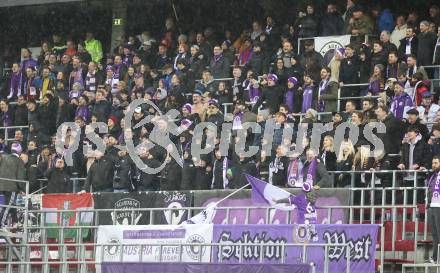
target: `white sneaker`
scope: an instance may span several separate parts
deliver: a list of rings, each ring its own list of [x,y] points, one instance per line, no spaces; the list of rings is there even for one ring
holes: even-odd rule
[[[434,264],[438,263],[431,257],[429,260],[430,263]]]

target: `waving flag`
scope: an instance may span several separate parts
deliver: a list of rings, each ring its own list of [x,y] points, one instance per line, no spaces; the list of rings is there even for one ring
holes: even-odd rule
[[[216,208],[217,203],[213,203],[215,204],[209,204],[206,209],[205,209],[198,214],[187,220],[188,221],[183,222],[183,224],[211,224],[216,212],[215,208]]]
[[[290,203],[278,203],[277,200],[289,199],[295,196],[290,193],[282,189],[252,176],[246,174],[246,177],[249,183],[252,187],[252,199],[255,204],[269,205],[282,210],[292,210],[296,207]]]

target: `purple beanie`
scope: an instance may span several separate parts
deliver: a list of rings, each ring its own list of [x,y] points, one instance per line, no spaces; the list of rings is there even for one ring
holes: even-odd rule
[[[15,142],[15,144],[14,142],[11,146],[11,151],[17,153],[17,154],[21,154],[22,150],[22,148],[20,144],[20,143]]]
[[[274,74],[268,74],[267,79],[268,80],[274,81],[276,83],[278,81],[278,77]]]
[[[298,81],[296,77],[289,77],[288,80],[288,82],[293,84],[296,85]]]
[[[192,113],[192,105],[188,103],[184,104],[182,108],[184,108],[190,113]]]
[[[192,125],[192,122],[188,119],[182,119],[180,124],[181,126],[185,126],[188,127]]]
[[[345,54],[345,48],[341,47],[337,49],[336,48],[336,52],[341,56],[344,56]]]

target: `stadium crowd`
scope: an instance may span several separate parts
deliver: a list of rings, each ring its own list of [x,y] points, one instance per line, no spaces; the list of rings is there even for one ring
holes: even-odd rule
[[[101,44],[89,31],[82,41],[73,41],[56,34],[41,44],[41,53],[34,57],[28,48],[23,48],[3,82],[0,105],[0,127],[21,126],[21,128],[2,130],[14,139],[6,144],[4,133],[1,142],[0,178],[29,179],[32,192],[41,188],[38,179],[47,178],[46,193],[62,193],[72,191],[71,177],[85,177],[83,191],[114,192],[141,190],[189,190],[238,188],[248,183],[243,174],[248,173],[278,186],[295,188],[298,181],[310,176],[315,187],[351,187],[350,174],[340,173],[333,180],[328,171],[372,170],[409,170],[430,169],[432,157],[440,154],[440,106],[436,104],[439,82],[428,80],[440,77],[440,68],[429,69],[422,66],[440,65],[440,8],[431,5],[427,19],[413,11],[408,14],[392,14],[390,10],[375,7],[367,11],[353,1],[348,0],[345,14],[340,13],[334,3],[328,4],[322,17],[316,16],[315,7],[309,4],[292,25],[282,25],[270,16],[256,20],[236,37],[229,32],[216,36],[211,28],[181,34],[172,18],[166,19],[163,35],[154,38],[146,31],[136,36],[121,37],[116,48],[105,55]],[[132,124],[124,124],[123,118],[131,101],[140,98],[151,101],[164,113],[175,108],[182,113],[176,123],[183,131],[174,140],[184,168],[161,146],[141,150],[139,156],[147,166],[158,166],[166,160],[166,167],[158,174],[145,173],[138,169],[126,151],[118,149],[117,145],[125,145],[123,129],[136,124],[148,115],[156,114],[155,108],[146,104],[135,109]],[[194,126],[203,121],[212,122],[220,129],[224,122],[232,122],[233,131],[240,130],[244,122],[257,122],[262,126],[272,118],[277,125],[273,137],[271,154],[262,151],[250,158],[232,152],[224,156],[217,147],[208,155],[193,160],[190,148]],[[361,134],[356,144],[345,138],[339,150],[334,144],[335,129],[325,133],[319,150],[305,148],[304,153],[286,157],[286,149],[293,149],[298,140],[309,147],[311,129],[305,138],[296,135],[301,124],[311,125],[316,122],[328,122],[335,128],[342,122],[349,122],[362,129],[373,121],[384,122],[387,131],[377,134],[384,144],[384,150],[372,157],[368,157],[371,144]],[[73,166],[67,167],[62,154],[56,152],[55,146],[57,129],[63,122],[74,122],[81,127],[81,144],[73,157]],[[352,43],[336,50],[329,63],[316,51],[313,39],[306,39],[299,45],[297,38],[352,34]],[[102,135],[107,146],[106,152],[91,151],[84,157],[82,144],[92,145],[85,135],[97,121],[108,124],[108,134]],[[134,144],[147,143],[154,124],[146,124],[132,131]],[[261,134],[248,132],[245,144],[261,146],[266,141]],[[293,141],[284,143],[281,132],[287,126],[293,126]],[[0,180],[0,191],[19,191],[15,183]],[[372,183],[370,175],[360,175],[355,186],[366,186]],[[382,186],[390,185],[391,176],[376,176]],[[342,101],[338,110],[338,91],[341,87],[341,97],[353,97]],[[239,142],[237,134],[233,132],[231,143]],[[225,108],[233,115],[226,121]],[[412,181],[411,175],[405,175],[402,181]],[[365,82],[366,86],[349,86]],[[216,143],[220,143],[220,136],[216,136]],[[367,34],[370,42],[364,43]]]

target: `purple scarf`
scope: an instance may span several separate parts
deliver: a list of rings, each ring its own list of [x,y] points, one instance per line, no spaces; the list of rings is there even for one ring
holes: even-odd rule
[[[284,103],[288,106],[290,114],[291,113],[293,112],[294,98],[294,94],[296,90],[294,89],[288,89],[285,94],[284,99]]]
[[[81,89],[85,88],[84,87],[84,82],[82,74],[82,69],[80,68],[76,69],[78,70],[74,70],[74,74],[75,73],[74,77],[69,79],[71,82],[69,84],[70,89],[73,89],[73,84],[78,83],[81,85]],[[73,79],[73,83],[72,81]]]
[[[236,129],[235,130],[243,128],[242,127],[242,120],[244,113],[242,112],[238,112],[234,117],[233,121],[233,125],[232,129]]]
[[[440,207],[440,173],[438,172],[436,173],[434,173],[429,180],[428,187],[431,189],[432,193],[431,201],[430,206],[433,207]]]
[[[311,86],[306,86],[302,89],[304,89],[303,94],[302,112],[302,113],[306,113],[307,110],[311,108],[312,108],[313,94],[313,85],[309,85]]]
[[[220,55],[214,55],[214,59],[213,57],[215,63],[217,63],[219,60],[220,62],[220,60],[223,56],[223,54],[218,54]]]
[[[250,102],[252,103],[256,103],[260,96],[260,92],[259,88],[255,88],[251,86],[249,89],[249,94]]]
[[[89,71],[86,76],[85,85],[85,90],[90,92],[94,92],[98,89],[96,89],[97,85],[96,78],[96,73],[95,71],[92,75]]]
[[[79,106],[77,107],[75,115],[76,117],[81,116],[85,122],[87,122],[89,117],[89,108],[86,104],[86,106]]]
[[[319,96],[326,93],[328,84],[329,84],[329,80],[322,80],[319,87]],[[323,100],[319,100],[318,107],[318,112],[324,112],[325,106],[325,102]]]
[[[300,188],[302,187],[303,181],[302,171],[303,169],[303,164],[298,158],[290,162],[287,171],[287,183],[289,187]]]
[[[122,63],[120,64],[116,64],[112,67],[114,67],[114,73],[113,78],[118,79],[119,79],[120,75],[120,70],[123,64]]]
[[[310,162],[307,174],[306,181],[304,182],[311,184],[309,185],[313,185],[313,179],[314,179],[316,175],[317,164],[317,160],[316,158],[311,161],[313,162]],[[301,173],[302,175],[302,171],[301,169]]]

